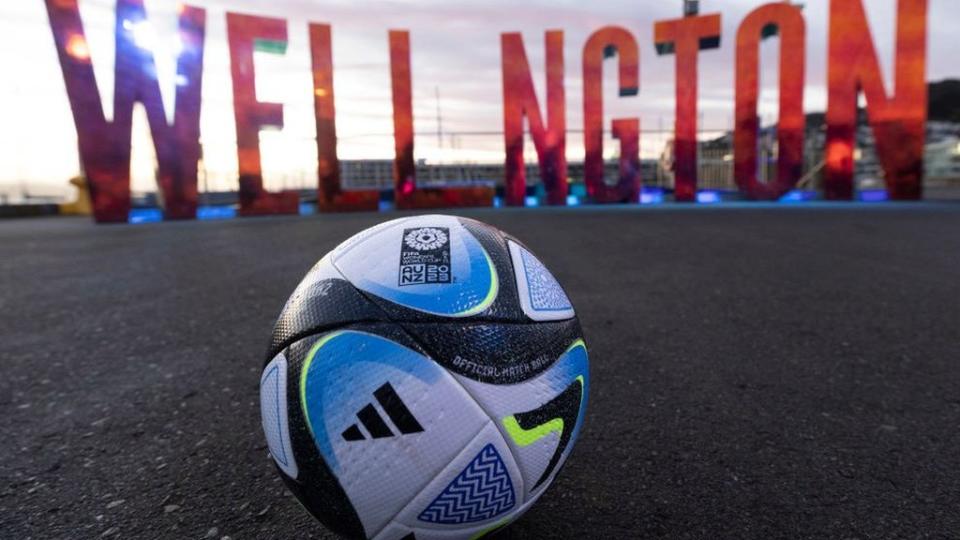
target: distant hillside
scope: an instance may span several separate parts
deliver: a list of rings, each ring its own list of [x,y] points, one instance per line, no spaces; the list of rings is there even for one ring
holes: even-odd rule
[[[960,80],[954,79],[945,80],[928,84],[928,119],[932,121],[939,121],[960,123]],[[821,112],[813,112],[806,115],[808,129],[820,129],[825,123],[825,114]],[[859,125],[867,125],[867,115],[865,109],[859,109]]]
[[[928,87],[929,103],[928,107],[929,113],[929,120],[955,122],[960,124],[960,80],[954,79],[949,79],[938,82],[930,83]]]
[[[950,122],[960,124],[960,79],[946,79],[941,81],[928,83],[928,121]],[[824,131],[826,126],[826,114],[822,112],[811,112],[805,114],[806,124],[806,130],[809,132]],[[867,126],[869,122],[866,108],[858,108],[858,126]],[[731,134],[728,133],[708,142],[709,144],[720,145],[729,145]]]

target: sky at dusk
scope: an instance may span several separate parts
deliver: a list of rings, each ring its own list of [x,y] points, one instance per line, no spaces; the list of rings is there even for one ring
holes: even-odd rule
[[[653,43],[653,22],[681,15],[680,0],[591,1],[422,0],[394,1],[330,0],[192,0],[189,4],[208,9],[201,126],[209,189],[235,189],[237,163],[225,15],[227,11],[277,17],[288,21],[289,46],[285,55],[256,54],[258,99],[284,104],[285,129],[261,134],[265,183],[271,188],[315,185],[315,155],[312,82],[307,37],[307,22],[331,23],[340,159],[392,159],[393,147],[387,31],[408,28],[411,38],[417,158],[433,162],[502,162],[503,136],[463,134],[502,131],[502,98],[499,35],[510,30],[522,32],[540,102],[544,105],[544,31],[555,28],[565,31],[568,159],[582,161],[582,122],[581,54],[588,35],[603,25],[620,25],[634,33],[641,50],[641,88],[637,97],[617,97],[614,62],[605,63],[605,126],[614,117],[639,117],[644,134],[641,143],[643,157],[655,157],[673,126],[674,88],[674,56],[657,56]],[[0,68],[0,185],[25,184],[40,193],[59,193],[78,170],[76,136],[43,0],[17,0],[0,3]],[[732,128],[734,108],[734,43],[739,22],[762,0],[701,0],[701,13],[723,13],[722,48],[701,53],[700,104],[702,127],[719,132]],[[114,1],[79,0],[100,92],[109,118],[112,114]],[[826,109],[827,0],[807,0],[804,11],[807,22],[807,50],[791,52],[807,56],[805,108],[810,112]],[[956,30],[960,25],[960,1],[930,0],[928,80],[960,77],[955,48]],[[176,1],[146,0],[161,85],[168,113],[172,115],[175,80]],[[889,90],[891,85],[896,0],[867,0],[866,7]],[[134,128],[133,189],[137,191],[154,191],[152,149],[144,115],[136,115]],[[776,121],[778,40],[767,40],[762,47],[762,89],[760,112],[765,125]],[[442,111],[444,137],[437,141],[437,105]],[[604,150],[611,156],[616,149],[608,134]]]

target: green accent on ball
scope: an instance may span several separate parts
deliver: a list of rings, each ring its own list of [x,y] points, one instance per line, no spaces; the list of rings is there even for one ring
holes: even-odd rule
[[[578,339],[572,343],[565,352],[564,354],[566,354],[578,347],[583,347],[586,351],[586,346],[583,339]],[[582,374],[579,378],[583,383],[583,378]]]
[[[312,436],[314,436],[314,432],[311,420],[307,409],[306,398],[306,391],[307,377],[310,366],[316,355],[324,345],[334,338],[342,334],[342,331],[337,331],[326,335],[315,343],[311,348],[308,353],[301,369],[299,386],[300,394],[300,405],[309,430]]]
[[[523,429],[516,420],[515,416],[511,415],[504,418],[503,421],[504,426],[515,443],[521,447],[525,447],[530,445],[553,433],[559,434],[563,432],[564,426],[564,421],[560,418],[555,418],[545,423],[528,430]]]
[[[544,423],[529,429],[523,429],[519,424],[515,416],[511,415],[503,418],[502,422],[508,433],[515,443],[521,447],[526,447],[536,442],[553,433],[562,434],[564,429],[564,422],[562,418],[554,418]],[[572,343],[564,354],[566,354],[578,347],[582,347],[586,349],[585,342],[581,338]],[[585,385],[585,379],[583,375],[578,375],[574,380],[580,383],[582,389]],[[582,391],[580,401],[580,406],[582,407],[585,395]]]
[[[487,263],[491,279],[491,283],[487,294],[481,303],[474,307],[464,311],[453,314],[457,317],[477,315],[491,306],[496,298],[499,288],[499,279],[496,269],[492,260],[485,249],[481,248]]]

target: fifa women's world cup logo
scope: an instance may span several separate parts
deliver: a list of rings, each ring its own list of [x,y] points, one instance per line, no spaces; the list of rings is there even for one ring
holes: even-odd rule
[[[449,239],[449,229],[440,227],[424,227],[404,230],[401,245],[401,250],[399,272],[399,286],[423,284],[440,284],[451,283],[451,261]]]

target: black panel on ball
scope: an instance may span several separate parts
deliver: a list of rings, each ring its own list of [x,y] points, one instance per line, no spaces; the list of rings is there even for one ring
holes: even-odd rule
[[[519,302],[518,294],[510,252],[503,232],[491,226],[475,220],[464,218],[458,218],[464,227],[476,238],[489,255],[497,271],[499,279],[499,292],[496,300],[486,314],[485,319],[493,320],[528,321]]]
[[[447,369],[475,380],[495,384],[514,384],[532,378],[546,370],[582,335],[578,320],[574,318],[566,321],[513,324],[490,322],[401,323],[404,329],[428,351],[428,355]]]
[[[349,282],[341,279],[312,280],[309,273],[288,301],[276,322],[266,360],[268,362],[280,351],[289,344],[306,336],[352,323],[386,321],[387,315]]]

